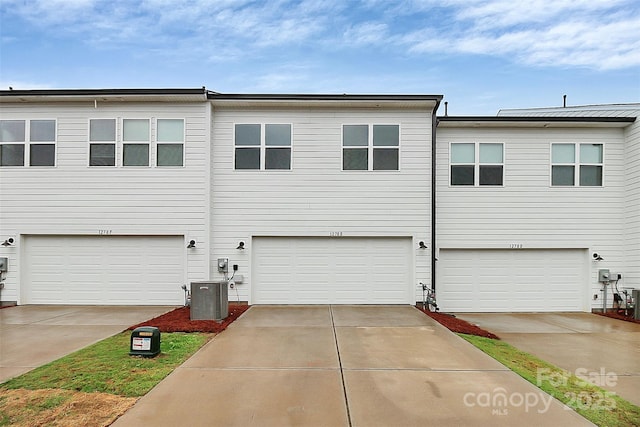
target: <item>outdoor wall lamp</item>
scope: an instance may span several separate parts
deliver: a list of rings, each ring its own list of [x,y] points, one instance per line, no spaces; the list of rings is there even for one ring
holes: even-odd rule
[[[419,249],[427,249],[427,247],[424,242],[425,241],[420,241],[419,244]]]
[[[196,246],[196,241],[194,240],[190,240],[188,246],[187,244],[187,248],[195,248]]]
[[[244,250],[245,248],[245,243],[244,241],[240,241],[237,246],[236,249],[240,250]]]
[[[5,247],[13,245],[14,241],[14,239],[13,238],[9,238],[5,240],[1,245]]]
[[[593,255],[593,257],[595,261],[600,261],[604,259],[599,255],[600,254],[594,252]]]

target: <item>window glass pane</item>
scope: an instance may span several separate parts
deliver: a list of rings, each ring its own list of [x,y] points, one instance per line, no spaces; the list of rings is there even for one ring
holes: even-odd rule
[[[480,163],[503,163],[503,144],[487,144],[483,143],[479,145],[479,159]]]
[[[0,120],[0,142],[25,142],[25,120]]]
[[[149,120],[145,119],[123,119],[123,141],[149,141]]]
[[[343,146],[368,146],[368,125],[345,125],[343,128]]]
[[[580,144],[580,163],[603,163],[603,144]]]
[[[343,170],[368,170],[368,149],[343,149]]]
[[[235,124],[235,145],[260,145],[261,131],[261,124]]]
[[[552,163],[575,163],[575,144],[552,144]]]
[[[398,162],[399,154],[399,149],[374,149],[373,154],[373,170],[399,170]]]
[[[157,144],[157,166],[183,166],[183,144]]]
[[[575,171],[574,166],[552,166],[552,186],[573,186],[575,183]]]
[[[482,166],[481,164],[479,171],[479,185],[503,185],[503,166]]]
[[[260,169],[260,148],[236,148],[235,155],[235,169]]]
[[[270,146],[291,146],[291,126],[287,124],[265,124],[265,145]]]
[[[149,166],[149,144],[123,144],[123,166]]]
[[[90,122],[90,141],[115,141],[115,119],[91,119]]]
[[[115,144],[90,144],[90,166],[115,166]]]
[[[184,120],[180,119],[157,119],[157,141],[162,142],[182,142],[184,139]]]
[[[456,143],[451,145],[451,163],[475,163],[475,144],[471,143]]]
[[[399,125],[373,125],[373,146],[399,146]],[[375,166],[375,160],[374,163]]]
[[[474,185],[474,173],[475,167],[470,165],[468,166],[451,166],[451,185]]]
[[[265,169],[285,169],[287,170],[291,168],[291,148],[270,148],[265,151]]]
[[[0,144],[0,166],[24,166],[24,144]]]
[[[55,144],[30,144],[30,166],[55,166]]]
[[[580,186],[602,186],[602,166],[580,166]]]
[[[51,142],[55,141],[55,120],[30,120],[30,141],[37,142]]]

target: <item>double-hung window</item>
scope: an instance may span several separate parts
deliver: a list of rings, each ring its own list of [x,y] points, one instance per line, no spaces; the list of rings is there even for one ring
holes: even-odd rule
[[[55,166],[56,140],[56,120],[39,120],[0,120],[0,166],[24,166],[25,162],[32,166]],[[25,142],[28,141],[28,149]]]
[[[594,144],[584,143],[580,144],[572,143],[552,143],[551,148],[551,186],[603,186],[603,144]]]
[[[399,170],[399,142],[400,138],[399,125],[381,125],[356,124],[352,125],[344,125],[342,139],[342,170]]]
[[[116,166],[116,119],[90,119],[89,126],[89,166]]]
[[[291,163],[292,129],[291,124],[236,124],[234,130],[234,142],[235,152],[234,169],[239,170],[291,170]]]
[[[499,186],[503,185],[504,177],[504,147],[502,143],[450,143],[450,184],[453,186]]]
[[[25,120],[0,120],[0,166],[24,166],[25,148]]]
[[[184,141],[185,137],[184,124],[184,119],[157,119],[156,140],[156,146],[157,154],[156,164],[158,167],[167,166],[184,166]]]
[[[123,119],[122,152],[122,166],[149,166],[149,157],[150,123],[148,119]]]

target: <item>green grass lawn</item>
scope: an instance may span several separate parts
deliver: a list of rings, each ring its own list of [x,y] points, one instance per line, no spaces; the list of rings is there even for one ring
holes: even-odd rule
[[[457,334],[475,346],[547,393],[573,409],[584,417],[598,426],[617,427],[640,426],[640,407],[636,406],[608,391],[587,382],[559,368],[518,349],[502,341],[462,334]]]
[[[195,352],[210,339],[211,334],[189,333],[162,333],[161,338],[161,353],[152,359],[128,355],[130,344],[130,332],[123,332],[36,369],[2,384],[0,388],[13,389],[21,388],[30,390],[45,389],[62,389],[85,392],[102,392],[127,397],[139,397],[144,395]]]

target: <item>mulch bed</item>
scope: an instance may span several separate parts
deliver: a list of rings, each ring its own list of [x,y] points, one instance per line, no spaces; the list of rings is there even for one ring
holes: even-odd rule
[[[632,317],[634,316],[627,316],[623,314],[618,313],[614,311],[607,311],[606,313],[600,312],[594,312],[594,314],[596,314],[607,317],[630,322],[638,324],[640,324],[640,320],[637,320]]]
[[[457,318],[453,315],[437,312],[433,312],[417,307],[418,309],[422,311],[427,315],[453,332],[495,339],[499,340],[500,338],[496,335],[464,320]]]
[[[190,307],[181,307],[157,317],[131,327],[127,330],[132,330],[138,327],[145,326],[151,326],[159,328],[160,332],[200,332],[217,333],[221,332],[231,323],[247,310],[251,306],[244,304],[229,304],[229,316],[220,322],[213,320],[190,320]]]

